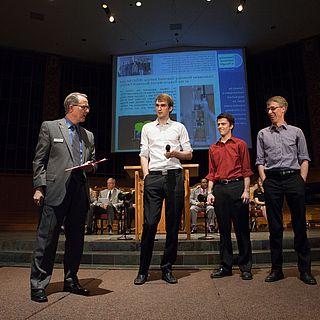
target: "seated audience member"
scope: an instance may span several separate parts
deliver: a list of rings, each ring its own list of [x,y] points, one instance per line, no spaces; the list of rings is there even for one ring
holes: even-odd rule
[[[90,197],[90,206],[87,214],[86,229],[86,234],[89,235],[93,233],[93,221],[96,208],[98,205],[98,191],[95,190],[91,188],[89,189]]]
[[[254,201],[256,208],[261,210],[263,215],[267,222],[266,208],[265,204],[265,200],[264,191],[261,178],[259,178],[258,181],[257,185],[258,187],[254,192]]]
[[[190,206],[191,220],[191,233],[193,233],[197,232],[197,215],[199,211],[203,211],[205,207],[205,203],[203,202],[199,202],[198,199],[198,195],[201,194],[207,197],[208,180],[204,178],[204,179],[201,180],[201,184],[192,190],[190,196],[190,202],[191,208]],[[208,226],[208,231],[211,232],[215,232],[216,230],[215,225],[215,221],[214,217],[215,217],[214,207],[211,205],[207,205],[206,207],[207,221],[209,228]]]
[[[98,202],[99,206],[106,210],[106,212],[108,215],[108,230],[109,234],[113,233],[112,227],[115,216],[118,212],[120,205],[121,207],[122,201],[118,200],[118,196],[120,192],[120,190],[115,187],[117,181],[113,178],[109,178],[107,181],[107,189],[102,190],[99,195]]]
[[[132,221],[135,217],[135,206],[136,208],[135,201],[135,191],[133,190],[131,191],[132,195],[131,198],[129,202],[129,206],[127,210],[127,219],[126,223],[127,225],[127,233],[131,234],[129,233],[131,233],[132,226],[131,228],[132,222]]]

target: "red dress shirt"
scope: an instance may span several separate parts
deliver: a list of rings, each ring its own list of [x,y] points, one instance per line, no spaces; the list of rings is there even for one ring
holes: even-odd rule
[[[216,144],[211,144],[209,151],[209,172],[206,178],[211,181],[215,182],[213,181],[224,179],[232,179],[242,177],[244,178],[253,175],[250,164],[250,159],[248,149],[246,142],[233,136],[224,143],[219,140]]]

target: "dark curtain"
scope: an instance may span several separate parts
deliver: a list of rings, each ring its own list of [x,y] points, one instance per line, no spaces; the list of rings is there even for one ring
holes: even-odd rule
[[[297,43],[248,57],[248,79],[251,123],[253,144],[253,153],[255,156],[256,148],[256,137],[259,130],[264,127],[270,124],[266,111],[266,102],[271,96],[280,95],[286,98],[289,106],[286,115],[286,120],[289,124],[300,127],[304,131],[307,141],[309,149],[309,153],[312,154],[312,146],[308,108],[308,103],[306,85],[303,64],[303,44]]]
[[[38,53],[19,51],[0,48],[0,154],[0,172],[6,172],[17,173],[30,171],[32,167],[32,161],[39,128],[42,120],[44,79],[46,63],[46,56]]]

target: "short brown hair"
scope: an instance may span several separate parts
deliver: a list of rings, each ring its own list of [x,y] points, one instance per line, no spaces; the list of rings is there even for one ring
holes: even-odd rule
[[[173,98],[169,95],[165,93],[161,93],[163,94],[160,94],[156,97],[155,102],[158,101],[165,101],[168,105],[169,107],[173,107],[174,103]]]
[[[87,99],[88,98],[86,94],[77,92],[72,92],[74,93],[71,93],[65,98],[64,103],[65,113],[68,113],[69,109],[70,106],[75,105],[79,103],[79,98],[77,97],[81,96]]]
[[[275,102],[279,104],[280,106],[284,106],[287,110],[288,106],[288,103],[286,99],[284,97],[280,96],[274,96],[270,98],[266,101],[267,107],[271,102]]]
[[[234,126],[235,122],[234,116],[232,114],[228,113],[224,112],[226,113],[222,113],[217,116],[217,120],[224,118],[226,118],[228,120],[229,124]]]

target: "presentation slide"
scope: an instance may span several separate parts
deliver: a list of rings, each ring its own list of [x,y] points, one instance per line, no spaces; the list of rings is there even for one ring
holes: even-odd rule
[[[246,72],[243,49],[217,49],[213,50],[167,53],[144,54],[114,57],[113,127],[112,132],[112,152],[118,152],[139,151],[141,130],[144,124],[156,120],[155,109],[155,97],[161,93],[170,94],[174,100],[174,108],[171,116],[175,120],[183,123],[186,127],[189,134],[191,145],[194,150],[207,149],[219,139],[216,123],[216,117],[222,112],[227,112],[233,114],[235,118],[235,128],[233,133],[246,141],[251,148],[251,141],[249,111],[246,77]]]

